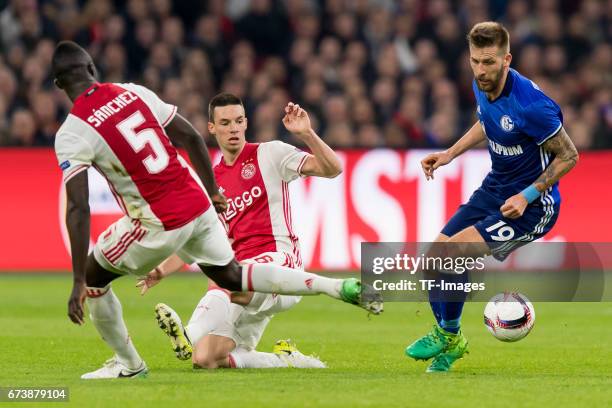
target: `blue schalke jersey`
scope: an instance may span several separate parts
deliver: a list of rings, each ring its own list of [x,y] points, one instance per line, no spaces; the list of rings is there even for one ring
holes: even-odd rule
[[[563,117],[559,106],[550,98],[543,93],[536,84],[513,69],[510,68],[504,88],[499,97],[492,101],[487,100],[486,92],[479,90],[474,80],[473,89],[477,103],[477,113],[486,135],[493,169],[485,178],[481,188],[493,195],[504,200],[518,193],[535,181],[554,158],[552,154],[545,151],[541,146],[547,140],[555,135],[562,127]],[[541,200],[536,200],[533,205],[552,204],[557,206],[561,202],[557,183],[542,194]]]

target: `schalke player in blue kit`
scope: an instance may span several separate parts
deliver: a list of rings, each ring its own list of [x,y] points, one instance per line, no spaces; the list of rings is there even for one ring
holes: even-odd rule
[[[559,106],[542,92],[536,84],[510,67],[512,57],[509,51],[509,34],[501,24],[494,22],[483,22],[475,25],[468,34],[470,64],[474,74],[473,90],[476,97],[478,120],[465,135],[446,151],[430,154],[420,162],[427,179],[433,178],[434,171],[483,141],[487,141],[493,168],[467,203],[461,206],[436,238],[436,242],[470,243],[467,251],[453,256],[482,256],[491,254],[502,261],[513,250],[546,234],[557,221],[561,199],[558,189],[558,180],[576,165],[579,154],[563,127],[563,118]],[[437,323],[431,332],[406,348],[406,355],[418,360],[433,359],[427,372],[446,372],[467,350],[467,341],[460,329],[460,321],[465,295],[462,291],[459,299],[455,293],[452,301],[440,299],[441,294],[433,289],[430,293],[430,303]],[[459,279],[468,280],[464,273]]]

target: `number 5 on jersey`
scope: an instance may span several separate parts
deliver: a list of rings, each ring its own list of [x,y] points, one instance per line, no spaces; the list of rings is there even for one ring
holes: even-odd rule
[[[142,125],[146,120],[140,111],[137,111],[116,125],[117,129],[130,145],[137,154],[149,144],[154,153],[149,155],[142,161],[150,174],[157,174],[164,170],[169,165],[169,157],[164,146],[156,132],[151,128],[145,128],[136,133],[135,129]]]

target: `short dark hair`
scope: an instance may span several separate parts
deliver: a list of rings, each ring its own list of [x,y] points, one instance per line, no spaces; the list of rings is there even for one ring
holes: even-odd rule
[[[232,105],[239,105],[245,108],[240,98],[232,94],[228,93],[220,93],[213,97],[210,102],[208,108],[208,114],[210,122],[214,123],[214,110],[216,107],[220,107]]]
[[[52,59],[52,74],[54,79],[65,85],[70,79],[73,76],[83,75],[88,73],[88,68],[93,65],[93,61],[88,53],[76,43],[71,41],[61,41],[56,47]]]
[[[509,34],[506,28],[500,23],[491,21],[487,21],[475,24],[468,34],[467,39],[469,44],[477,48],[480,48],[492,46],[497,46],[509,53]]]

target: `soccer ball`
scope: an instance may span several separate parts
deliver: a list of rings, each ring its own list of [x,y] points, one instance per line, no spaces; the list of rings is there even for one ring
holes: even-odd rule
[[[495,295],[486,306],[484,312],[484,323],[493,336],[499,340],[506,342],[515,342],[525,337],[531,330],[535,321],[535,311],[530,301],[523,295],[514,291],[513,293],[504,293]]]

